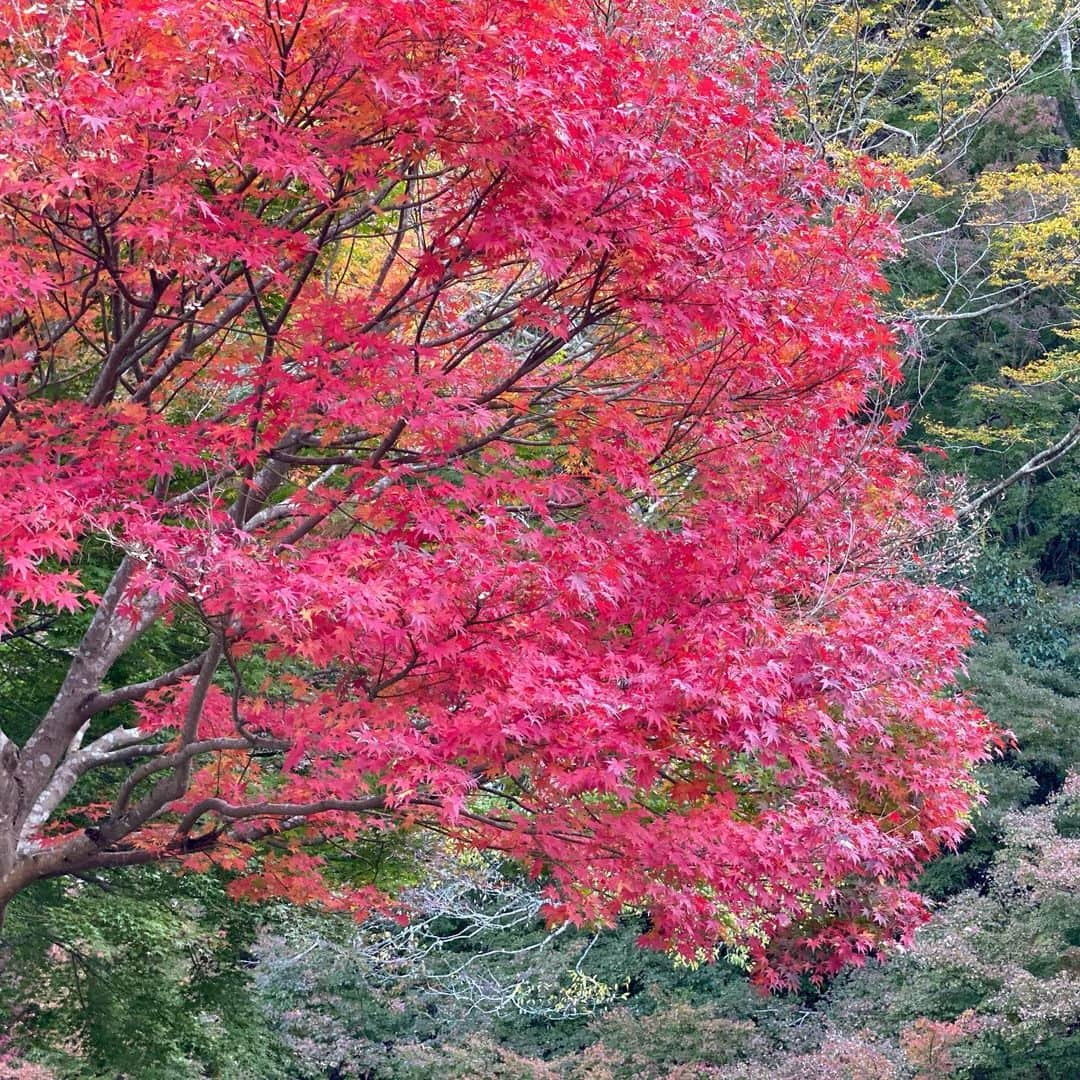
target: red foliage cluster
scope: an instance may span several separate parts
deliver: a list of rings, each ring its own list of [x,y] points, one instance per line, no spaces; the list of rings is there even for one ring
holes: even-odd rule
[[[954,596],[911,575],[912,544],[940,515],[917,495],[918,467],[897,445],[898,419],[867,404],[899,371],[873,300],[893,234],[861,197],[804,148],[778,137],[764,60],[726,22],[685,4],[635,0],[603,13],[563,0],[73,0],[0,4],[0,431],[0,634],[41,606],[97,608],[54,706],[28,739],[0,741],[0,896],[44,875],[199,853],[246,867],[249,890],[331,901],[308,841],[404,823],[520,858],[550,889],[553,916],[608,920],[628,905],[649,910],[655,941],[694,950],[723,941],[747,944],[766,983],[830,969],[915,925],[921,908],[905,886],[922,862],[960,835],[969,801],[963,782],[988,740],[982,718],[949,691],[972,621]],[[178,667],[125,687],[108,683],[108,670],[150,624],[169,617],[201,625],[202,645]],[[126,770],[95,826],[37,841],[79,779],[97,769]],[[102,598],[84,593],[71,560],[92,537],[123,558]],[[270,860],[251,845],[272,830],[289,843]]]

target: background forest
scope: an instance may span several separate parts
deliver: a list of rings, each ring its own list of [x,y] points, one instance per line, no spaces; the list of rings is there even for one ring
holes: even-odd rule
[[[934,913],[911,949],[799,992],[763,997],[751,987],[739,954],[691,965],[637,948],[638,921],[602,933],[543,928],[538,895],[512,869],[493,860],[452,858],[438,846],[389,835],[334,867],[340,874],[407,890],[418,914],[411,924],[313,915],[280,905],[239,905],[226,897],[224,876],[114,871],[38,884],[15,899],[6,917],[0,1005],[8,1017],[0,1076],[176,1078],[468,1078],[612,1080],[715,1078],[1080,1077],[1080,517],[1080,73],[1074,66],[1080,5],[1052,0],[925,0],[875,3],[751,0],[738,6],[751,32],[775,51],[776,77],[792,101],[788,131],[841,166],[869,154],[907,177],[890,208],[900,221],[905,250],[889,267],[891,308],[907,352],[906,381],[898,395],[910,413],[906,440],[921,449],[934,478],[954,485],[965,538],[950,555],[950,581],[986,619],[967,674],[973,697],[1016,742],[977,777],[985,795],[964,845],[931,865],[920,883]],[[55,690],[35,680],[41,648],[64,652],[82,631],[79,615],[51,620],[46,637],[14,636],[0,645],[0,693],[7,707],[34,715]],[[168,652],[176,624],[149,633],[138,648]]]

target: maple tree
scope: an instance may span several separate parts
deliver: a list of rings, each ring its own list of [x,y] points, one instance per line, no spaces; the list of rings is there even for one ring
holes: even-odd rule
[[[61,4],[0,4],[0,213],[6,242],[0,288],[0,636],[47,636],[48,613],[91,612],[56,695],[32,724],[0,734],[0,905],[36,879],[164,860],[239,870],[235,893],[360,908],[381,902],[373,889],[347,890],[321,874],[326,840],[347,845],[389,828],[425,828],[517,859],[544,884],[551,919],[610,920],[628,906],[649,912],[649,940],[697,955],[721,942],[744,949],[767,985],[830,970],[915,926],[923,910],[907,886],[922,863],[961,835],[971,799],[969,767],[986,755],[990,732],[980,714],[948,689],[974,623],[956,597],[912,572],[913,544],[944,515],[919,494],[920,469],[897,445],[903,418],[873,404],[899,366],[874,305],[893,235],[864,195],[879,179],[867,166],[858,184],[775,131],[779,102],[762,59],[727,18],[654,0],[601,9],[554,1],[363,0],[67,0]],[[165,623],[194,645],[176,663],[117,678],[140,638]],[[99,596],[80,571],[90,557],[111,567]]]

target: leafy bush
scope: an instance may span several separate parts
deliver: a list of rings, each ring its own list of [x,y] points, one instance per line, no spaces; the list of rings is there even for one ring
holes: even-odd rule
[[[210,1075],[226,1080],[284,1077],[284,1059],[249,992],[245,962],[262,912],[227,902],[221,883],[211,876],[178,878],[154,869],[137,876],[116,871],[87,881],[39,883],[15,900],[7,912],[0,962],[0,1009],[15,1043],[66,1078],[115,1078],[119,1072],[140,1080],[182,1080]]]

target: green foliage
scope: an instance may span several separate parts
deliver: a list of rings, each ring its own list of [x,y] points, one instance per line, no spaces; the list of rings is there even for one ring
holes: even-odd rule
[[[144,870],[136,874],[117,872],[87,881],[38,883],[11,903],[4,928],[0,1007],[18,1044],[64,1077],[107,1078],[122,1073],[140,1080],[181,1080],[211,1075],[222,1079],[284,1076],[283,1059],[249,993],[246,964],[261,914],[255,909],[231,904],[215,877],[204,875],[177,878],[162,870]]]
[[[973,832],[957,852],[944,855],[929,867],[922,877],[921,888],[926,894],[939,900],[961,889],[979,885],[1002,838],[1003,815],[1017,808],[1043,801],[1064,782],[1068,769],[1080,762],[1080,681],[1072,673],[1026,663],[1016,648],[1003,638],[995,637],[977,647],[970,661],[969,678],[976,701],[1002,726],[1011,730],[1016,741],[999,760],[982,767],[976,775],[986,799],[973,816]]]
[[[968,600],[986,619],[987,631],[983,638],[1008,644],[1022,663],[1045,670],[1080,675],[1080,614],[1076,594],[1066,589],[1044,585],[1028,559],[1014,551],[992,544],[986,544],[979,551],[972,565],[950,576],[946,583],[960,589]]]
[[[623,1006],[590,1024],[590,1034],[595,1040],[579,1058],[566,1066],[564,1076],[582,1080],[597,1076],[600,1067],[614,1080],[659,1080],[680,1066],[694,1066],[699,1075],[702,1067],[729,1065],[757,1055],[767,1045],[750,1020],[737,1020],[725,1015],[721,1007],[708,1002],[696,1005],[677,1001],[662,1010],[642,1016]]]
[[[445,1044],[408,1044],[401,1048],[400,1058],[387,1070],[377,1074],[395,1080],[426,1080],[434,1076],[445,1077],[449,1080],[558,1080],[563,1074],[558,1068],[539,1059],[527,1059],[488,1037],[473,1034],[459,1043]]]
[[[990,715],[1004,726],[1010,726],[1018,744],[1007,753],[1003,764],[987,766],[989,771],[999,776],[1007,766],[1036,784],[1032,799],[1040,801],[1063,783],[1068,769],[1080,762],[1080,680],[1068,672],[1049,670],[1026,664],[1006,644],[995,642],[980,649],[971,660],[971,677],[977,698]],[[1008,789],[1009,783],[1002,778],[1002,785]],[[1023,805],[1023,798],[1013,805]]]

